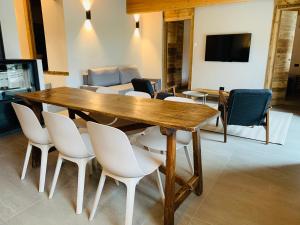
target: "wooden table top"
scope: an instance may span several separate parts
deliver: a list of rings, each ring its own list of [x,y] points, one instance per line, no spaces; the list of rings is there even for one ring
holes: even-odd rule
[[[101,94],[85,90],[65,87],[55,88],[42,91],[27,93],[17,94],[17,96],[27,100],[35,102],[51,104],[85,112],[100,113],[107,116],[111,116],[152,125],[157,125],[165,128],[190,131],[195,131],[209,120],[215,117],[219,114],[217,110],[205,105],[194,104],[165,101],[154,99],[145,99],[137,97],[118,95],[113,95]]]
[[[199,88],[194,89],[192,90],[195,91],[202,93],[205,93],[209,95],[215,96],[219,96],[219,90],[207,89]],[[229,96],[229,93],[225,91],[225,94],[226,92]]]

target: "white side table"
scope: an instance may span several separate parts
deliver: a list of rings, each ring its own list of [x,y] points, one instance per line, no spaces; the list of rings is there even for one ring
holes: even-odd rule
[[[187,96],[185,97],[189,97],[202,98],[203,105],[204,104],[206,104],[206,98],[208,95],[207,93],[203,93],[196,91],[184,91],[183,94]]]

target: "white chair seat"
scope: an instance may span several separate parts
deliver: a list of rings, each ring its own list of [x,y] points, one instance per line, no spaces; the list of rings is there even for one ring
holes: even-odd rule
[[[141,135],[136,138],[138,139],[136,139],[138,143],[151,149],[159,151],[166,151],[166,136],[162,135],[160,132],[160,128],[157,126],[153,127],[151,127],[146,129],[145,132],[145,134],[141,134]],[[176,150],[183,148],[186,144],[181,142],[177,140],[176,146]]]
[[[140,167],[146,175],[153,173],[157,168],[158,167],[163,164],[165,160],[165,156],[163,155],[152,153],[145,150],[137,146],[135,146],[133,145],[132,147],[136,158],[138,163]]]

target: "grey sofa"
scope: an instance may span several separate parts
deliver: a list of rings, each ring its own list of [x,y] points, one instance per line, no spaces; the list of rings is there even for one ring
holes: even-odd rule
[[[103,67],[94,69],[90,69],[88,70],[88,74],[83,76],[83,83],[85,84],[80,87],[83,89],[94,91],[96,91],[100,86],[109,87],[118,91],[119,91],[120,94],[124,94],[129,91],[133,90],[133,85],[132,87],[131,80],[134,78],[141,78],[141,76],[136,66],[112,66],[110,67]]]

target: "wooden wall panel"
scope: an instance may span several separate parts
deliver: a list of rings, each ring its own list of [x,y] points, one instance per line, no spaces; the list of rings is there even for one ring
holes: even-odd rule
[[[174,10],[170,10],[164,11],[164,20],[165,22],[178,21],[186,20],[191,19],[194,17],[194,9],[192,8],[188,9],[184,9]]]
[[[249,1],[250,0],[127,0],[127,13],[131,14],[136,13],[141,13],[150,12],[161,11],[179,9],[195,8],[195,7],[211,5],[216,4],[220,4],[233,3]]]
[[[273,70],[273,74],[271,87],[273,91],[273,104],[279,104],[285,100],[286,94],[287,85],[290,67],[291,59],[293,48],[294,39],[298,13],[297,11],[283,11],[281,15],[278,37],[276,48],[275,59]]]

